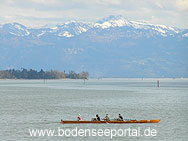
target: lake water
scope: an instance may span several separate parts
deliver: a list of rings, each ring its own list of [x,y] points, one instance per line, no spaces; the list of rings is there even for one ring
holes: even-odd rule
[[[157,135],[153,137],[143,137],[117,136],[112,138],[112,140],[139,140],[174,141],[188,141],[188,79],[160,79],[160,88],[157,87],[157,79],[121,79],[88,79],[84,85],[83,80],[4,80],[0,80],[0,140],[4,141],[9,140],[25,141],[34,140],[55,140],[110,140],[110,137],[87,137],[64,137],[56,136],[50,137],[46,136],[42,137],[31,137],[29,133],[29,129],[75,129],[76,127],[80,129],[115,129],[140,128],[143,130],[149,128],[157,130]],[[107,112],[111,118],[117,117],[120,112],[125,119],[161,119],[160,123],[150,124],[78,124],[65,124],[63,125],[59,123],[61,119],[68,120],[76,120],[78,113],[81,114],[84,120],[89,120],[97,114],[99,114],[103,118]]]

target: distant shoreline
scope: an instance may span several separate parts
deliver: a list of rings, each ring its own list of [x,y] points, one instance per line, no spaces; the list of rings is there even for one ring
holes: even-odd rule
[[[141,80],[148,80],[152,79],[159,80],[157,79],[162,80],[168,79],[177,80],[181,80],[188,79],[188,77],[182,78],[179,77],[175,78],[168,77],[164,78],[164,77],[159,78],[161,77],[157,78],[153,77],[155,78],[135,78],[131,77],[133,78],[125,77],[106,77],[98,78],[92,77],[94,78],[90,77],[92,78],[82,79],[74,79],[68,78],[54,79],[12,79],[4,78],[0,78],[0,80],[44,80],[42,81],[47,80],[94,80],[98,79],[99,80],[104,79],[102,80],[113,79],[130,79],[134,80],[132,79]]]
[[[65,70],[63,72],[56,70],[45,71],[42,69],[39,71],[32,69],[28,69],[22,68],[20,69],[16,69],[0,70],[0,79],[31,79],[39,79],[43,80],[48,79],[80,79],[87,79],[89,77],[89,73],[85,71],[79,72],[81,73],[76,73],[75,71],[71,70],[67,73]]]

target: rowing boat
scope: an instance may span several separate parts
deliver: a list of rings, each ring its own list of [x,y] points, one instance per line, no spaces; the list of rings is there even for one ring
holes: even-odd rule
[[[115,124],[120,124],[135,123],[157,123],[161,120],[160,119],[157,119],[153,120],[131,120],[117,121],[113,120],[115,121],[67,121],[61,120],[60,124],[61,123],[62,124],[102,124],[107,123],[112,124],[110,123]]]

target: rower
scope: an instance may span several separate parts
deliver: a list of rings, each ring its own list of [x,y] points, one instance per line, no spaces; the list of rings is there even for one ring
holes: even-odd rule
[[[78,114],[77,120],[79,121],[83,120],[81,118],[81,116],[82,115]]]
[[[120,113],[117,119],[118,120],[123,121],[123,118],[121,114]]]
[[[99,121],[100,121],[100,118],[98,114],[96,116],[96,120]]]
[[[109,115],[107,113],[106,115],[103,119],[103,120],[108,121],[110,121]]]
[[[96,118],[92,118],[91,121],[100,121],[100,118],[98,114],[97,113]]]

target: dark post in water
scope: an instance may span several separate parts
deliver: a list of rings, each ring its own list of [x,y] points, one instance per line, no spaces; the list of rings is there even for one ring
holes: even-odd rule
[[[157,86],[159,89],[159,80],[157,80]]]

